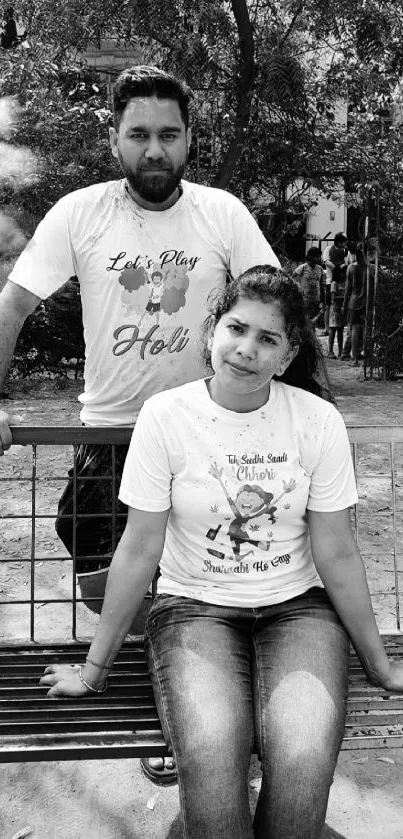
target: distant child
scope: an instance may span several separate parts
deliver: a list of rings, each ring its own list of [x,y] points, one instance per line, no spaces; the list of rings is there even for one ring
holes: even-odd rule
[[[306,257],[306,262],[297,267],[293,275],[300,287],[303,297],[307,314],[311,320],[316,319],[320,311],[324,309],[324,287],[325,273],[321,265],[321,256],[319,248],[315,247],[311,247],[307,252]]]

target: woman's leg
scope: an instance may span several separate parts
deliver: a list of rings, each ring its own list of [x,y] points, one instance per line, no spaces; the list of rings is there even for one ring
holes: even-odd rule
[[[265,619],[264,611],[256,625],[254,667],[256,732],[262,765],[263,778],[254,824],[255,839],[319,839],[324,825],[330,788],[344,731],[349,653],[348,638],[323,590],[313,589],[308,594],[278,606],[278,619]]]
[[[343,328],[342,326],[337,328],[337,334],[338,352],[339,358],[342,354],[343,350]]]
[[[250,653],[250,635],[238,628],[236,616],[245,611],[212,605],[181,597],[162,595],[155,601],[148,620],[146,649],[158,708],[165,734],[171,745],[177,766],[184,839],[252,839],[253,835],[248,793],[248,771],[253,742],[253,710]]]
[[[342,355],[343,359],[349,359],[351,351],[352,346],[351,325],[348,321],[346,332],[346,339],[343,345],[343,351]]]
[[[328,351],[328,357],[330,357],[334,358],[334,346],[335,334],[336,330],[335,327],[329,327]]]
[[[352,356],[354,361],[358,363],[358,359],[360,352],[360,344],[361,334],[362,328],[360,324],[354,324],[352,327]]]

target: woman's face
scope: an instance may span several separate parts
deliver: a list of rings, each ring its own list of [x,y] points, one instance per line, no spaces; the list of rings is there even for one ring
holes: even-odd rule
[[[264,303],[258,300],[240,299],[219,321],[211,332],[209,346],[214,375],[210,383],[210,393],[214,401],[227,409],[237,411],[253,411],[265,404],[269,398],[271,378],[275,375],[281,375],[297,353],[297,348],[291,349],[285,330],[284,318],[279,305],[276,301]]]

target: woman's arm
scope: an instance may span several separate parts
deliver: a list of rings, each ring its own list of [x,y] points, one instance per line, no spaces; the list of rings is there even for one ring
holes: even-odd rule
[[[368,677],[372,682],[392,691],[403,693],[403,665],[388,659],[376,624],[363,563],[351,530],[349,508],[330,513],[307,511],[311,542],[312,554],[317,571],[336,610],[349,635]]]
[[[169,510],[161,512],[147,512],[134,509],[129,507],[127,524],[113,557],[109,570],[105,596],[99,623],[88,656],[94,664],[87,662],[82,669],[82,677],[94,688],[102,688],[108,671],[127,634],[133,620],[148,590],[160,560],[164,544],[166,527],[169,514]],[[47,695],[83,695],[88,692],[79,677],[77,668],[63,665],[51,665],[39,683],[52,686]]]

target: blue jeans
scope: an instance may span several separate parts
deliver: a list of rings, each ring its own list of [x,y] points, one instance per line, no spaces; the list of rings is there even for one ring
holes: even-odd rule
[[[319,839],[325,820],[329,792],[344,731],[350,641],[323,589],[315,588],[305,594],[278,605],[258,608],[240,608],[217,606],[188,598],[161,594],[155,599],[146,625],[146,649],[157,704],[163,728],[177,764],[183,834],[190,839]],[[254,749],[261,760],[263,779],[253,825],[250,812],[248,793],[248,767]]]

